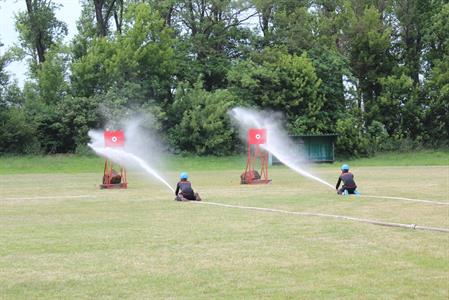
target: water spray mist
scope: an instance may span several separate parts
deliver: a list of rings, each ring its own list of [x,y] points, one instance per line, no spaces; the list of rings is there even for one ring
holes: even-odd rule
[[[150,153],[152,162],[161,161],[162,155],[159,150],[159,143],[156,142],[154,137],[149,136],[149,132],[142,132],[140,124],[143,119],[135,119],[134,121],[124,122],[124,129],[126,140],[125,147],[120,149],[116,148],[105,147],[104,142],[103,131],[89,130],[89,135],[92,141],[87,145],[91,148],[99,155],[108,159],[124,167],[131,169],[143,170],[148,175],[152,178],[155,178],[162,183],[174,193],[174,189],[154,168],[150,166],[149,162],[142,158],[146,152],[146,154]]]
[[[290,168],[297,173],[308,178],[315,180],[333,189],[335,188],[334,186],[312,174],[308,172],[301,166],[305,164],[307,160],[302,157],[301,153],[291,150],[298,148],[281,127],[280,122],[281,119],[280,114],[263,112],[241,107],[232,108],[229,113],[234,123],[237,125],[240,130],[240,135],[242,139],[246,139],[246,133],[249,128],[266,128],[268,137],[266,144],[261,145],[261,147],[279,159],[282,163]]]
[[[91,144],[87,145],[92,148],[98,155],[105,157],[123,166],[130,168],[135,168],[137,167],[143,170],[148,174],[152,176],[160,181],[165,185],[174,193],[176,191],[168,183],[163,177],[162,177],[141,158],[133,154],[126,151],[117,149],[109,148],[100,148],[96,147]]]

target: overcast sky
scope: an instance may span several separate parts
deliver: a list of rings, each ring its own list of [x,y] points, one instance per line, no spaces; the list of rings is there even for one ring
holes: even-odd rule
[[[15,29],[15,15],[20,11],[25,11],[26,7],[25,0],[0,0],[0,41],[5,45],[0,48],[0,53],[2,54],[15,43],[18,43],[18,35]],[[56,12],[56,17],[67,24],[68,30],[68,35],[65,41],[69,42],[76,32],[76,24],[81,12],[81,5],[78,0],[53,0],[54,3],[62,5]],[[22,86],[26,76],[27,69],[26,62],[22,61],[23,62],[14,62],[9,65],[7,69],[13,78],[15,78],[19,81],[19,85]]]

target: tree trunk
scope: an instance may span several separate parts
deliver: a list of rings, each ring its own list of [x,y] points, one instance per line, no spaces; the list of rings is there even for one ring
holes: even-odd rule
[[[38,63],[43,63],[45,60],[45,53],[46,49],[44,44],[43,43],[42,38],[43,40],[43,35],[41,30],[37,24],[35,17],[35,13],[33,7],[32,0],[26,0],[27,11],[29,15],[31,24],[32,24],[32,30],[35,31],[35,40],[34,42],[37,54],[38,59]]]
[[[102,37],[106,36],[107,32],[107,30],[104,18],[103,17],[103,12],[104,1],[102,0],[94,0],[95,10],[97,25],[97,27],[98,35]]]
[[[122,29],[123,11],[123,0],[119,0],[118,2],[119,8],[118,7],[119,12],[117,14],[117,10],[114,10],[114,18],[117,30],[119,33],[120,34],[122,33]]]
[[[259,21],[263,35],[263,40],[264,46],[268,45],[271,38],[271,31],[269,25],[270,22],[272,18],[273,5],[269,5],[269,6],[263,8],[259,17]]]
[[[172,16],[174,9],[174,5],[171,5],[168,9],[167,14],[165,18],[165,24],[167,27],[171,27],[172,23]]]

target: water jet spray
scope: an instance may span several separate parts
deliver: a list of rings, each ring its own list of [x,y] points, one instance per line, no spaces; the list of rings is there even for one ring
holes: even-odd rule
[[[293,142],[281,128],[280,123],[280,118],[278,113],[256,111],[256,110],[240,107],[236,107],[229,111],[231,118],[240,130],[240,135],[243,140],[248,140],[247,132],[252,128],[265,128],[268,138],[266,143],[259,146],[276,157],[285,165],[297,173],[301,175],[314,180],[330,188],[335,189],[332,185],[307,171],[302,166],[307,162],[300,153],[292,151],[292,149],[297,149],[296,145]]]
[[[138,154],[144,150],[149,151],[152,155],[150,156],[154,159],[159,156],[154,147],[156,143],[149,145],[142,144],[144,137],[142,133],[137,130],[139,130],[138,121],[129,123],[128,124],[124,131],[118,131],[122,133],[117,136],[117,131],[104,131],[106,132],[92,130],[88,132],[92,142],[87,145],[96,152],[95,153],[105,158],[107,162],[114,163],[127,168],[141,170],[165,185],[168,189],[174,193],[174,188],[152,167]],[[115,175],[108,172],[113,169],[111,168],[106,169],[106,164],[105,167],[105,173],[109,176],[104,176],[102,188],[104,188],[105,182],[104,183],[105,177],[110,178],[109,175]],[[125,142],[125,132],[126,134],[126,145]],[[126,181],[126,171],[124,174]],[[108,184],[112,184],[110,181]]]

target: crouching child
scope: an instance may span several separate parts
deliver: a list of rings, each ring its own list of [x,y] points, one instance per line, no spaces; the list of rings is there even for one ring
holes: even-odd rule
[[[176,197],[175,198],[176,201],[187,201],[191,200],[196,201],[201,201],[201,199],[198,193],[194,192],[194,191],[191,184],[188,180],[188,175],[185,171],[180,174],[180,180],[177,184],[175,192]]]
[[[350,172],[349,171],[349,167],[347,164],[343,164],[341,168],[342,173],[341,174],[338,179],[336,186],[337,193],[340,195],[355,194],[360,194],[356,191],[357,186],[354,179],[354,175]],[[339,189],[340,183],[343,182],[343,186]]]

